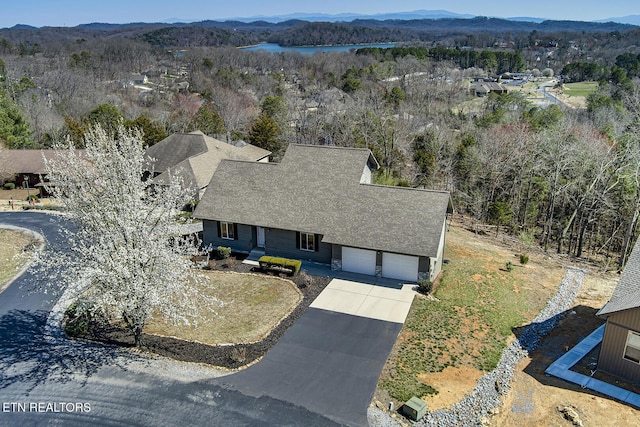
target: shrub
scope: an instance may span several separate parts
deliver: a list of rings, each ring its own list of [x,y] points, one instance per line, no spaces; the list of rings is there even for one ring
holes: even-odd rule
[[[88,331],[91,318],[91,313],[92,303],[85,299],[79,299],[70,305],[65,312],[65,316],[63,328],[66,334],[72,337],[84,336]]]
[[[513,268],[513,265],[511,261],[508,261],[506,264],[506,271],[511,272]]]
[[[218,246],[216,251],[219,258],[222,259],[226,259],[230,257],[232,251],[230,247]]]
[[[528,255],[523,253],[524,254],[520,254],[519,259],[521,264],[525,265],[527,264],[529,260],[529,256]]]
[[[6,182],[3,187],[7,190],[11,190],[15,189],[15,183],[10,182]]]
[[[235,362],[240,363],[244,363],[247,359],[247,348],[245,347],[233,347],[231,350],[230,358]]]
[[[424,280],[418,280],[418,284],[417,291],[425,295],[429,294],[432,290],[433,285],[431,281],[422,279]]]
[[[300,288],[304,288],[312,285],[313,283],[313,277],[304,271],[304,270],[299,273],[298,280],[298,285]]]
[[[266,270],[271,270],[283,272],[286,272],[293,275],[298,273],[301,267],[301,261],[284,258],[275,257],[269,256],[262,256],[258,261],[261,269]]]
[[[28,201],[32,200],[37,201],[38,199],[38,195],[34,194],[32,195],[30,195],[24,200]]]

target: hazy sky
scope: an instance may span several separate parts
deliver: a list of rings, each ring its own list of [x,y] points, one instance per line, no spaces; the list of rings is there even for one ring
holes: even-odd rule
[[[519,17],[523,16],[588,21],[630,15],[640,15],[640,0],[581,0],[486,1],[472,0],[325,0],[318,1],[290,0],[83,0],[0,0],[0,29],[18,24],[25,24],[37,26],[74,26],[82,23],[99,22],[117,23],[138,22],[159,22],[174,18],[193,20],[222,20],[234,17],[270,16],[300,12],[336,14],[341,13],[370,13],[403,12],[417,10],[446,10],[458,13],[497,17]]]

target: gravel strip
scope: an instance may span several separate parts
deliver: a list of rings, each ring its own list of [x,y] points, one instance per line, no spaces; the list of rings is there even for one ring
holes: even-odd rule
[[[519,362],[538,346],[542,338],[550,332],[558,323],[564,312],[570,309],[583,281],[585,271],[575,268],[567,267],[567,271],[560,284],[557,292],[538,315],[524,330],[521,335],[504,350],[497,367],[479,380],[474,390],[465,396],[450,409],[442,409],[428,413],[414,425],[419,426],[439,426],[443,427],[478,426],[485,424],[486,417],[501,404],[502,397],[508,393],[515,368]],[[369,411],[370,424],[381,427],[400,425],[389,416],[383,417],[383,412],[372,407]]]

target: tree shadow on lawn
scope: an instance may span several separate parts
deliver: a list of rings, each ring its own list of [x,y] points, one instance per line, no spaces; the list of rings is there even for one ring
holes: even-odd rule
[[[77,379],[84,385],[91,376],[104,366],[117,366],[124,368],[127,363],[143,358],[126,350],[114,346],[97,344],[85,341],[70,340],[63,336],[55,336],[47,335],[46,326],[48,311],[35,311],[13,310],[0,317],[0,380],[0,390],[17,383],[25,384],[29,393],[39,385],[51,381],[62,383]]]

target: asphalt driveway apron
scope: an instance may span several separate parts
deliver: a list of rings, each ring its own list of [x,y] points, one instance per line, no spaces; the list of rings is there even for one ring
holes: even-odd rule
[[[226,386],[253,397],[267,396],[297,405],[324,416],[340,424],[354,426],[367,426],[367,410],[382,369],[400,331],[414,295],[409,286],[395,289],[342,280],[334,279],[304,314],[286,333],[275,347],[258,363],[239,373],[215,380]]]

